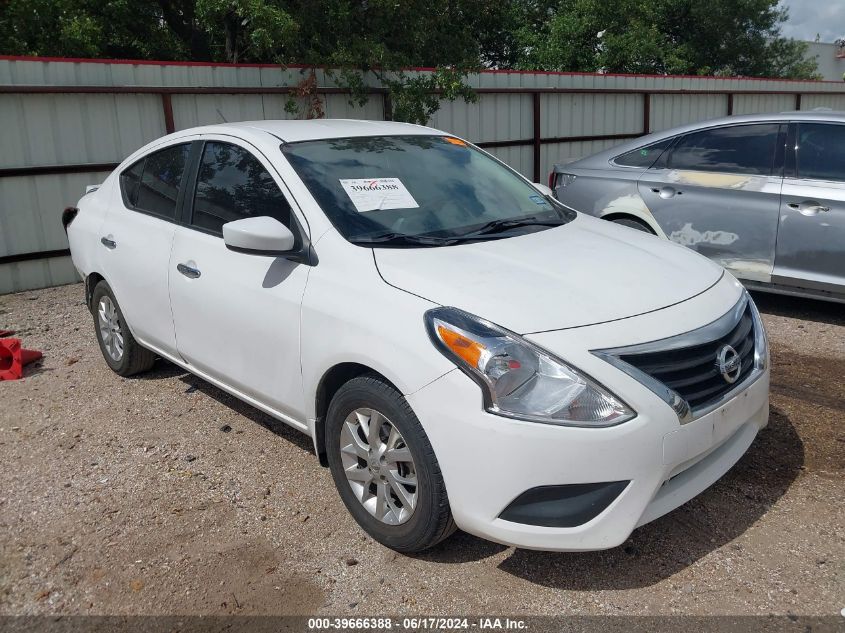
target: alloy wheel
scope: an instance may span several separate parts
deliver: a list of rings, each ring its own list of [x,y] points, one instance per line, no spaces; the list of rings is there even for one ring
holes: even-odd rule
[[[105,349],[111,359],[118,362],[122,359],[124,351],[124,339],[120,319],[116,307],[109,296],[102,296],[99,302],[97,311],[99,324],[99,332]]]
[[[371,408],[357,408],[349,414],[341,427],[340,436],[340,450],[344,473],[356,498],[377,520],[389,525],[399,525],[410,519],[416,506],[418,495],[416,469],[410,450],[400,432],[387,417]]]

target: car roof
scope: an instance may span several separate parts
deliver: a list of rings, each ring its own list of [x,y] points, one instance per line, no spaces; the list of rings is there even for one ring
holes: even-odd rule
[[[812,121],[845,122],[845,112],[826,109],[805,111],[788,111],[776,113],[766,113],[734,115],[692,123],[660,131],[653,135],[655,139],[670,137],[686,132],[705,128],[731,124],[777,121]]]
[[[264,132],[272,135],[285,142],[293,142],[334,138],[397,135],[441,135],[445,133],[430,127],[398,122],[345,119],[316,119],[314,120],[269,120],[247,121],[218,124],[183,130],[181,135],[220,133],[225,134],[253,134],[257,132]]]
[[[554,170],[562,170],[565,166],[569,168],[575,166],[594,167],[602,162],[606,168],[607,161],[622,154],[667,138],[694,131],[714,127],[747,123],[798,121],[830,122],[845,123],[845,111],[836,111],[822,108],[814,110],[804,111],[788,111],[776,113],[769,113],[734,115],[687,124],[675,127],[635,138],[589,156],[567,163],[555,164]]]

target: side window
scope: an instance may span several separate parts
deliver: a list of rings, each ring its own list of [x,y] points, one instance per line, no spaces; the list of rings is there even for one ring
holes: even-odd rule
[[[798,123],[797,157],[798,177],[802,178],[845,182],[845,125],[818,123]]]
[[[143,172],[138,190],[136,206],[139,210],[145,211],[169,219],[176,219],[176,205],[179,188],[189,152],[189,144],[183,144],[170,147],[146,156]]]
[[[128,206],[133,207],[137,206],[138,190],[145,161],[142,159],[120,174],[120,184],[124,200]]]
[[[674,140],[674,137],[656,142],[636,149],[623,154],[613,159],[613,162],[621,166],[649,168],[653,165]]]
[[[189,151],[189,144],[180,144],[151,154],[140,160],[120,174],[120,187],[125,204],[131,208],[153,214],[168,219],[175,219],[177,198]]]
[[[290,206],[279,188],[261,163],[251,154],[241,147],[221,142],[207,142],[204,147],[198,174],[191,222],[194,226],[222,234],[222,225],[227,222],[250,217],[271,216],[291,228]]]
[[[674,169],[758,175],[771,175],[780,124],[774,123],[761,124],[739,125],[705,130],[687,134],[680,138],[671,150],[667,163],[667,168]]]

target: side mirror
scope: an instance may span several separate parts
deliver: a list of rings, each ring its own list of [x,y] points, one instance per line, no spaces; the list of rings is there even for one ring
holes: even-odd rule
[[[545,196],[549,196],[554,197],[554,192],[547,185],[537,182],[533,182],[533,186],[541,192]]]
[[[268,216],[259,216],[225,223],[222,228],[224,241],[226,246],[235,250],[265,254],[277,253],[281,255],[289,253],[295,248],[295,238],[292,232],[279,221]]]

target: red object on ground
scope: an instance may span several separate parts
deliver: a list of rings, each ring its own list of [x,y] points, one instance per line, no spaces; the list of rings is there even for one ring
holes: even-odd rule
[[[22,378],[23,374],[23,367],[28,364],[39,359],[43,356],[42,352],[35,350],[29,350],[21,348],[21,340],[14,338],[8,338],[6,339],[0,339],[0,381],[5,380],[14,380]]]
[[[15,332],[12,330],[0,330],[0,338],[2,338],[12,336]]]

